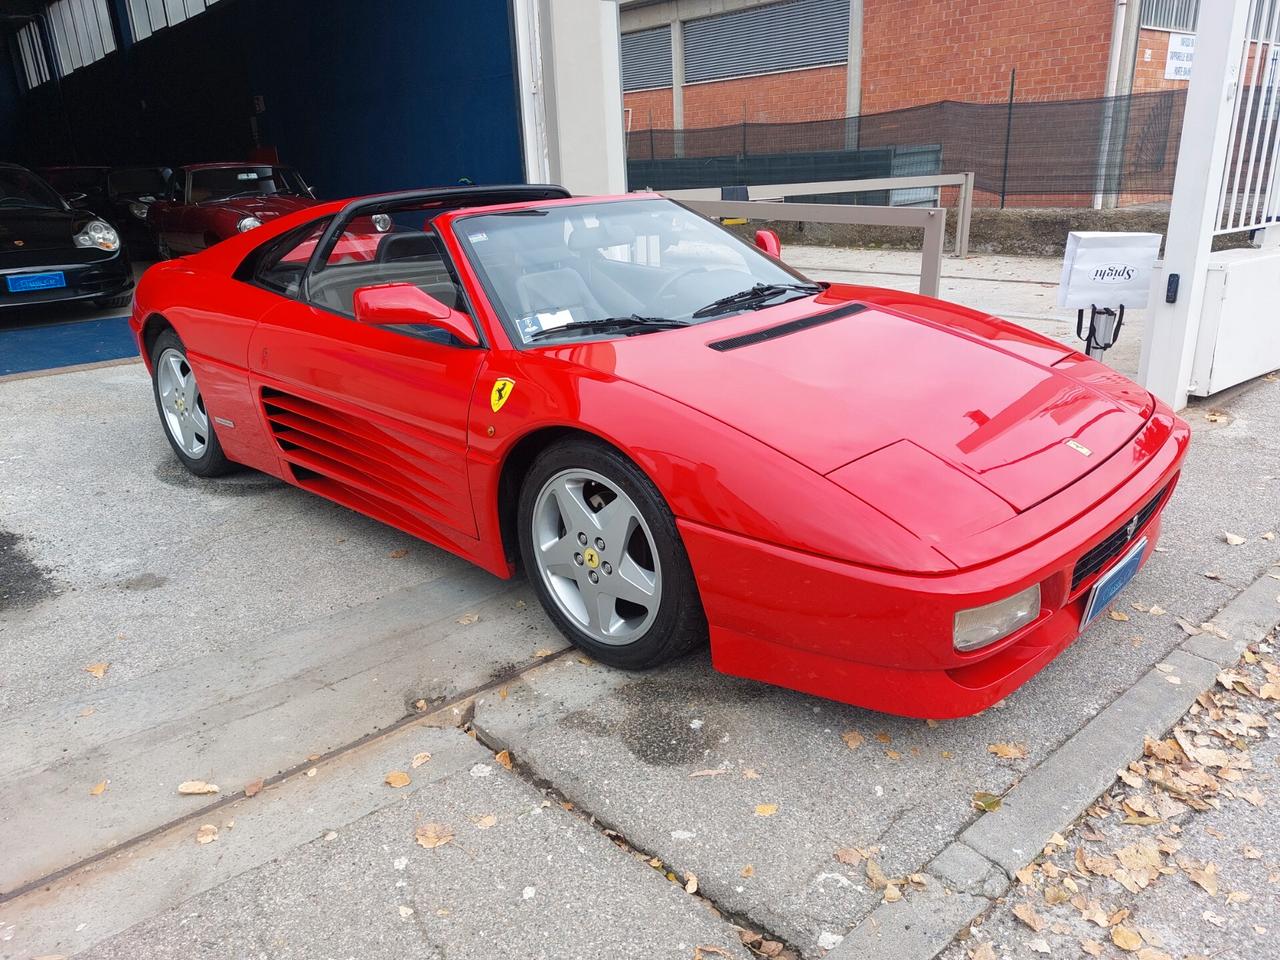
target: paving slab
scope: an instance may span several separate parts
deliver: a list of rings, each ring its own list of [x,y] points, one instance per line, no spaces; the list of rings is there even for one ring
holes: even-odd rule
[[[733,927],[594,829],[497,764],[492,755],[459,730],[416,727],[316,766],[316,776],[299,775],[217,812],[218,840],[199,845],[194,824],[161,835],[0,908],[0,960],[55,954],[100,958],[355,957],[524,958],[668,957],[687,960],[697,945],[715,946],[731,957],[746,958]],[[415,843],[416,829],[434,823],[453,838],[432,850]],[[410,773],[411,785],[393,790],[382,781],[393,767]],[[411,758],[424,751],[432,758],[414,769]]]

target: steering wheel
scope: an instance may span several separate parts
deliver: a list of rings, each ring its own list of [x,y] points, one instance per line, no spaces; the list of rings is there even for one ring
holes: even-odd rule
[[[668,291],[678,282],[688,276],[700,272],[708,272],[708,269],[704,264],[684,269],[673,276],[661,285],[656,292],[655,297],[662,300],[668,296]]]

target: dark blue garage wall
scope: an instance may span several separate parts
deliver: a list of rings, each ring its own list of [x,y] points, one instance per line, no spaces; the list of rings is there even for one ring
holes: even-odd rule
[[[331,197],[423,185],[450,184],[465,176],[479,183],[522,181],[523,170],[508,0],[223,0],[205,12],[74,73],[59,85],[50,83],[22,97],[16,155],[32,165],[60,163],[178,163],[245,158],[259,145],[275,147],[283,161],[297,165],[322,196]]]
[[[0,158],[13,155],[16,149],[19,102],[19,93],[18,82],[9,46],[5,38],[0,37]]]

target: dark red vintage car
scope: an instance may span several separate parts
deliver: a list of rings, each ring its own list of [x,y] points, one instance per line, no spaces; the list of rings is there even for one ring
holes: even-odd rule
[[[293,168],[257,163],[206,163],[181,167],[174,172],[167,195],[151,205],[146,218],[154,233],[160,260],[197,252],[220,241],[255,228],[272,219],[310,207],[317,203],[311,189]]]

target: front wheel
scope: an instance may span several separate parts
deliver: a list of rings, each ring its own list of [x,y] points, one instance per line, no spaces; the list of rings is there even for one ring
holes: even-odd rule
[[[520,550],[529,580],[552,621],[576,645],[601,662],[625,669],[648,669],[677,657],[707,641],[707,627],[694,576],[671,512],[648,477],[615,449],[591,440],[571,440],[550,447],[536,458],[521,489],[518,514]]]
[[[194,371],[187,358],[185,346],[172,328],[159,333],[152,350],[153,391],[158,412],[168,440],[179,459],[191,474],[202,477],[214,477],[228,472],[235,467],[225,456],[215,433]]]

